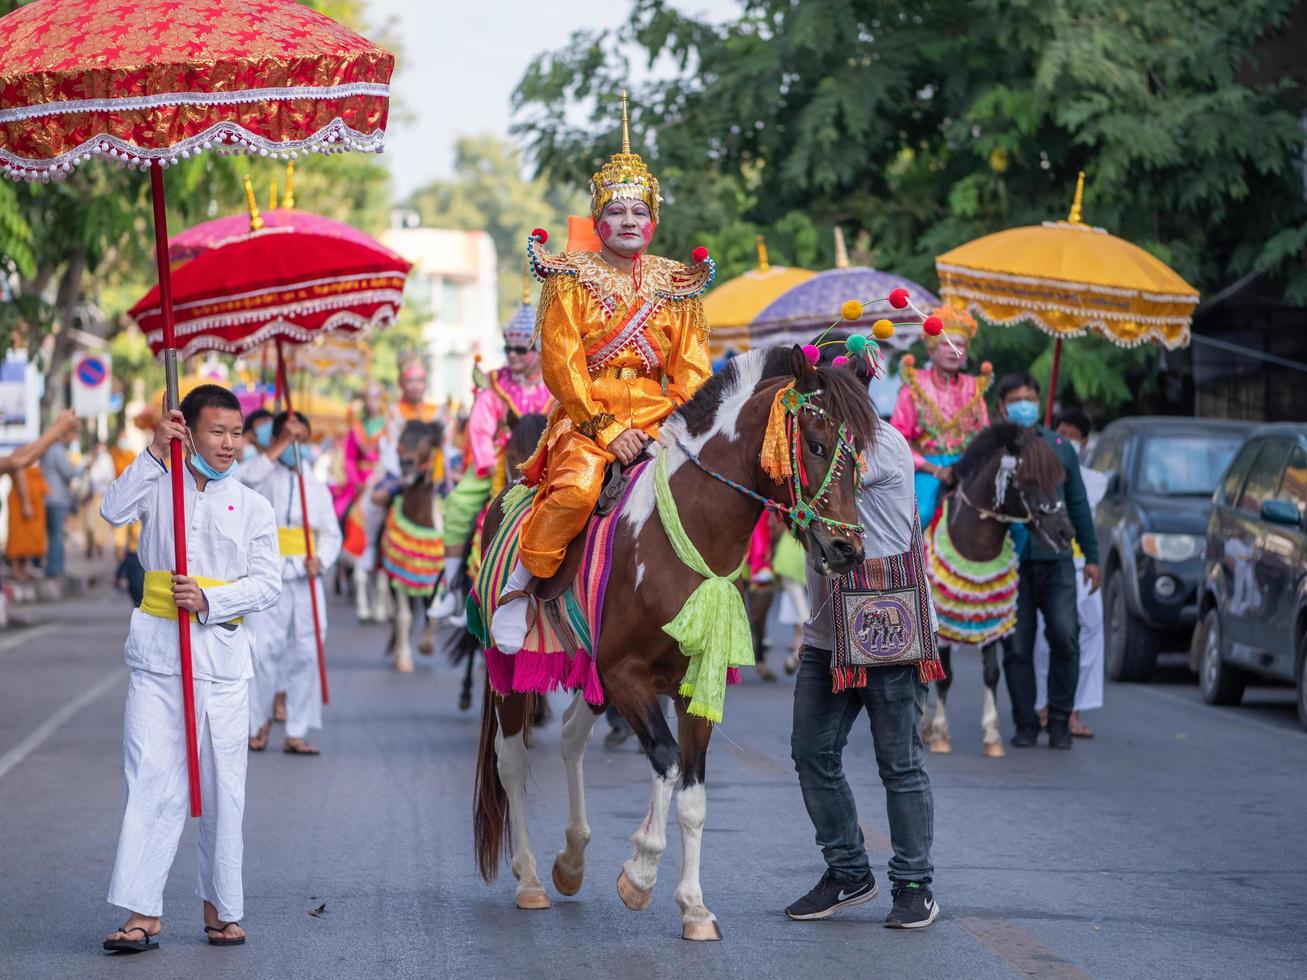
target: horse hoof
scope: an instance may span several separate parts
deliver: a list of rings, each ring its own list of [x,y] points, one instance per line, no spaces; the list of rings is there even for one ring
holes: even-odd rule
[[[435,647],[434,642],[426,641],[425,640],[418,643],[418,652],[424,656],[432,656],[435,651]]]
[[[682,935],[683,940],[700,942],[709,941],[720,941],[724,938],[722,932],[716,920],[711,918],[707,920],[697,920],[683,922]]]
[[[928,747],[929,751],[934,754],[947,754],[951,753],[951,740],[947,737],[937,737],[930,740]]]
[[[520,889],[516,896],[516,907],[523,910],[545,910],[550,908],[550,901],[543,887],[536,886]]]
[[[993,758],[1003,758],[1006,754],[1003,744],[1000,742],[993,742],[983,744],[983,752],[986,757]]]
[[[552,879],[555,887],[562,896],[572,896],[578,893],[583,883],[583,870],[572,876],[563,870],[558,861],[555,860],[552,871]]]
[[[652,891],[642,891],[632,883],[623,869],[618,878],[617,889],[620,897],[626,907],[633,911],[645,911],[651,903]]]
[[[772,683],[777,682],[778,678],[774,671],[764,663],[759,662],[756,667],[757,673],[760,680],[767,683]]]
[[[471,695],[467,693],[460,694],[457,708],[461,711],[466,711],[470,709],[472,701]]]
[[[412,673],[414,669],[411,661],[397,661],[395,667],[398,672],[407,674],[408,673]]]

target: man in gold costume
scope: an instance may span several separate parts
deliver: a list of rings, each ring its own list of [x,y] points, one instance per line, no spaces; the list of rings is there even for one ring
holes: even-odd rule
[[[709,375],[708,329],[699,297],[713,280],[713,265],[704,249],[696,249],[693,266],[646,254],[659,218],[659,184],[639,155],[630,152],[624,93],[622,149],[591,180],[591,216],[600,246],[598,251],[570,251],[554,257],[541,248],[543,236],[535,233],[527,249],[533,271],[544,283],[537,317],[544,381],[559,404],[537,455],[524,466],[527,482],[540,487],[521,534],[519,559],[506,584],[491,626],[496,646],[504,653],[517,653],[526,637],[532,580],[548,579],[558,571],[570,542],[584,528],[602,490],[607,466],[616,460],[631,464],[667,417],[690,398]]]

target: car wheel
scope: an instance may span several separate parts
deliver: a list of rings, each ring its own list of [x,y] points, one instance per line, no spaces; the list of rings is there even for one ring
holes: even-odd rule
[[[1108,675],[1113,681],[1146,682],[1150,680],[1155,667],[1159,642],[1158,632],[1130,612],[1122,572],[1113,572],[1108,579],[1104,598],[1105,638]]]
[[[1203,644],[1199,678],[1202,695],[1207,703],[1217,705],[1238,705],[1242,699],[1247,682],[1247,676],[1243,670],[1224,661],[1220,619],[1217,609],[1210,609],[1203,621]]]
[[[1307,730],[1307,633],[1299,641],[1297,680],[1297,702],[1300,721],[1303,727]]]

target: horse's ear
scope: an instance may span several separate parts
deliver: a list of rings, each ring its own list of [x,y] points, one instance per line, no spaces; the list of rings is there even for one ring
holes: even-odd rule
[[[794,344],[791,354],[791,371],[796,380],[796,386],[801,390],[808,390],[817,386],[819,378],[816,368],[809,360],[802,347]]]

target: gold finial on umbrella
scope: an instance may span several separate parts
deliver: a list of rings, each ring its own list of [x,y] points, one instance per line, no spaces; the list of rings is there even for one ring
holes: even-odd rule
[[[770,265],[764,237],[761,233],[756,236],[756,242],[758,257],[758,271],[763,272],[769,271]]]
[[[1077,183],[1072,205],[1067,221],[1071,224],[1080,224],[1082,221],[1082,204],[1085,176],[1084,171],[1079,171],[1078,176]]]
[[[849,259],[843,233],[841,227],[836,226],[834,230],[835,246],[835,268],[840,269],[845,269],[849,268]]]
[[[294,184],[294,175],[295,165],[293,159],[287,163],[285,192],[282,199],[282,208],[289,211],[295,207]]]
[[[243,179],[245,187],[250,218],[250,232],[258,232],[265,226],[256,201],[252,183],[250,176],[246,174]]]

